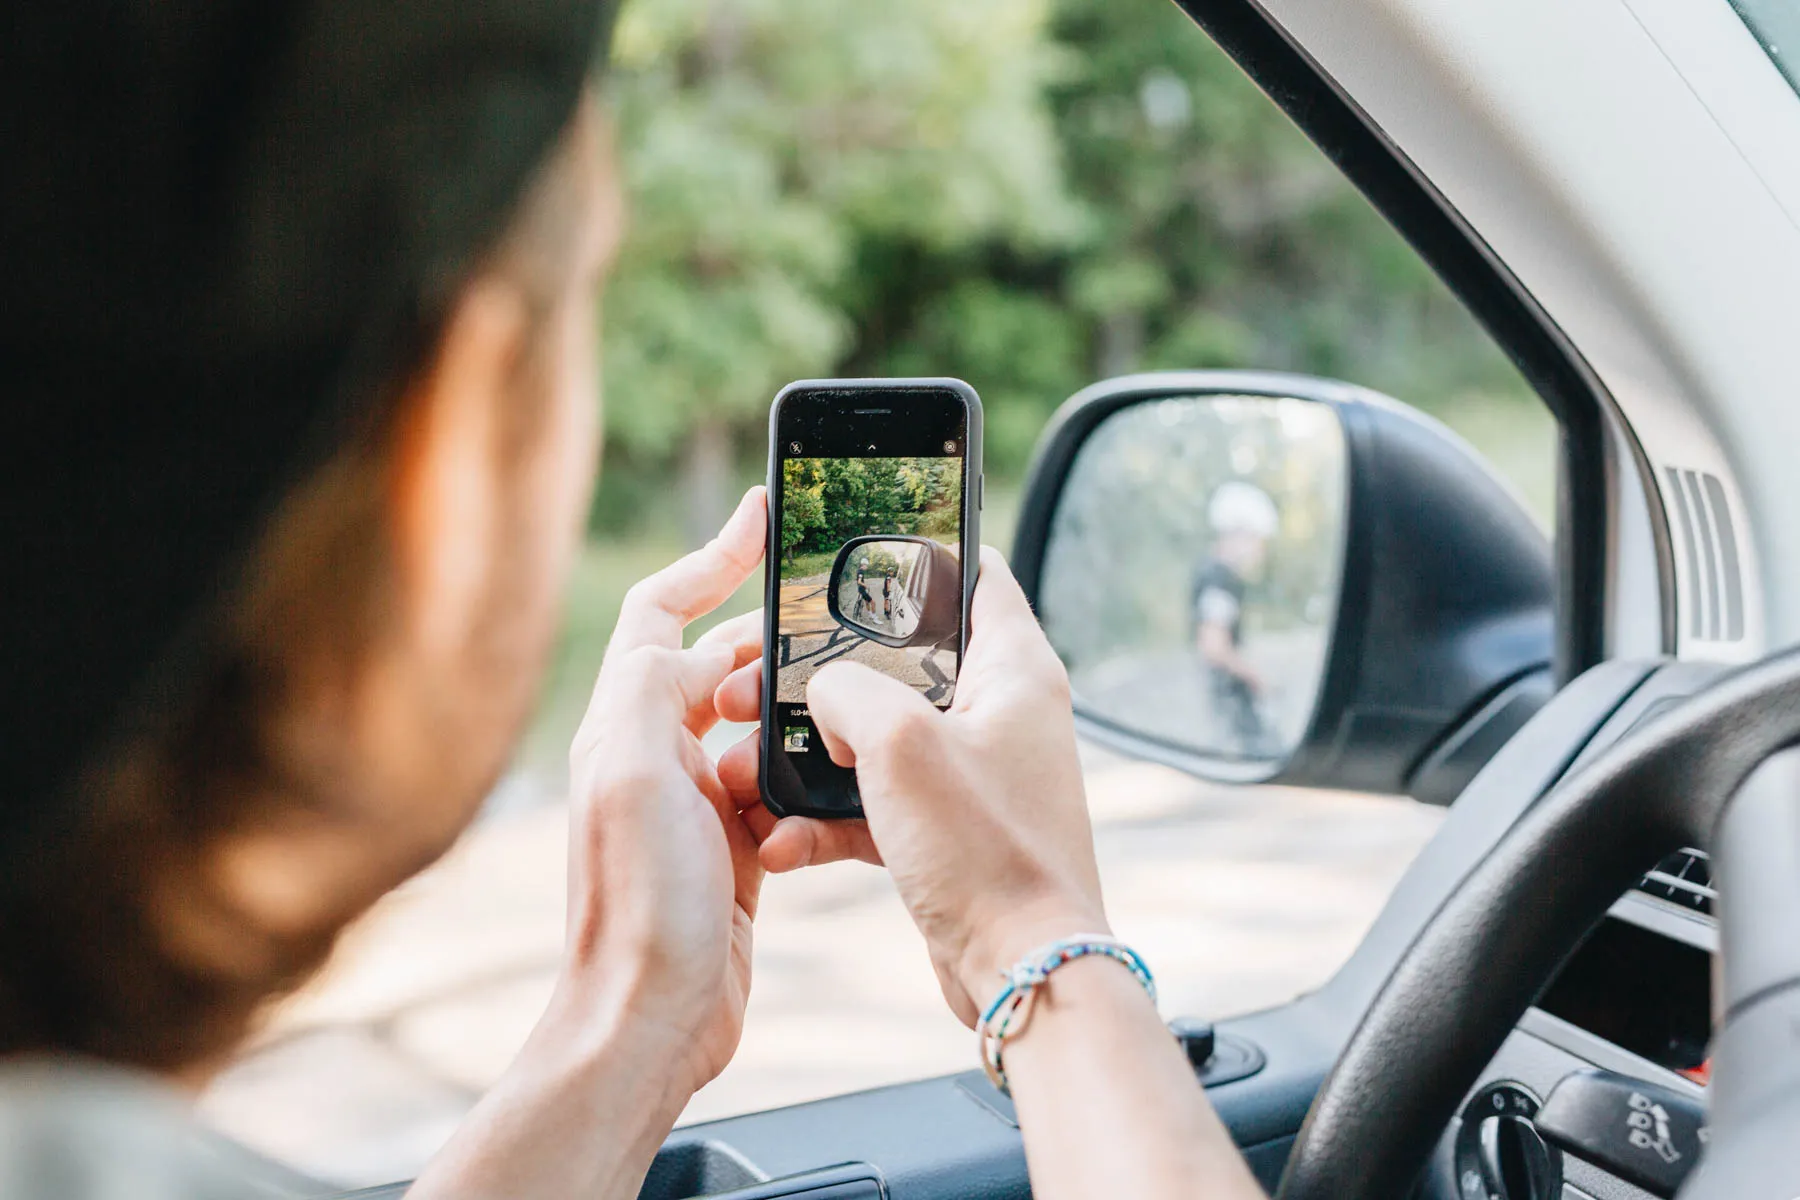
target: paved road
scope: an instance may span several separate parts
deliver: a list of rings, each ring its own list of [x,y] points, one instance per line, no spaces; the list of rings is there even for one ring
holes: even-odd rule
[[[260,1043],[221,1076],[203,1100],[203,1111],[228,1131],[319,1176],[352,1186],[410,1177],[511,1059],[547,998],[562,945],[565,811],[530,781],[515,781],[450,856],[379,906],[348,938],[325,976],[279,1011]],[[1321,983],[1353,948],[1399,874],[1436,826],[1442,812],[1404,801],[1289,789],[1227,789],[1084,747],[1084,763],[1109,909],[1118,932],[1142,950],[1156,971],[1166,1015],[1220,1016],[1278,1004]],[[768,881],[758,924],[756,979],[742,1048],[725,1074],[695,1098],[684,1119],[696,1120],[967,1068],[974,1063],[973,1037],[945,1009],[921,944],[882,871],[839,863]],[[715,752],[745,732],[740,726],[707,739]]]
[[[896,649],[862,638],[839,625],[829,614],[826,598],[827,575],[822,574],[783,582],[780,593],[778,663],[777,699],[785,703],[805,703],[806,682],[826,663],[841,660],[861,662],[901,680],[937,702],[951,696],[955,654],[952,650],[919,648]]]

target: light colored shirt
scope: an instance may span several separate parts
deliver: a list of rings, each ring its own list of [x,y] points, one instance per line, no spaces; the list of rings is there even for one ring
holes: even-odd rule
[[[87,1060],[34,1057],[0,1060],[0,1196],[8,1200],[269,1200],[319,1194],[331,1189],[286,1171],[198,1125],[179,1095],[151,1076]]]

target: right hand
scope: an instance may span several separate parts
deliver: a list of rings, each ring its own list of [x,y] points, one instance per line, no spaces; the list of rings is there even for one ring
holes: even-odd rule
[[[761,863],[776,872],[847,858],[886,864],[925,939],[946,997],[956,1015],[971,1027],[1000,984],[1000,973],[1041,943],[1075,933],[1108,933],[1076,745],[1068,679],[999,553],[986,549],[973,601],[969,642],[951,709],[942,713],[910,687],[857,663],[835,663],[819,671],[808,688],[808,708],[835,763],[855,767],[867,823],[791,817],[774,823],[757,800],[754,741],[733,748],[720,763],[721,776],[762,838]],[[761,684],[755,665],[727,679],[716,701],[722,715],[743,711]]]

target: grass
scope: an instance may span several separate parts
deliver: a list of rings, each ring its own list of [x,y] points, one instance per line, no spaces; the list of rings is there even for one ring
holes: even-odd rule
[[[782,566],[782,577],[789,580],[824,574],[832,568],[836,555],[834,551],[823,551],[809,554],[796,555]]]

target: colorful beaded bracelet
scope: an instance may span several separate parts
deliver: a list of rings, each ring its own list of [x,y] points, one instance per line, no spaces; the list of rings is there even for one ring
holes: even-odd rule
[[[1107,935],[1080,935],[1054,941],[1024,956],[1010,971],[1000,971],[1006,982],[983,1013],[977,1027],[984,1069],[990,1082],[1003,1093],[1010,1094],[1003,1064],[1004,1043],[1024,1030],[1031,1011],[1032,1001],[1054,970],[1080,958],[1097,955],[1123,964],[1147,991],[1154,1005],[1157,996],[1153,977],[1141,957],[1127,945]]]

